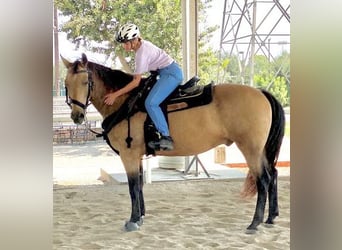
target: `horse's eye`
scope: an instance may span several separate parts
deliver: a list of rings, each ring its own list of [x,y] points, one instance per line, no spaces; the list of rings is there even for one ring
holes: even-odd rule
[[[87,85],[88,83],[88,81],[83,82],[84,85]]]

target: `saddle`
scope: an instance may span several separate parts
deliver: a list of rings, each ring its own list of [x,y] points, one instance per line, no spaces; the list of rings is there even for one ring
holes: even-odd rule
[[[200,79],[196,76],[194,76],[184,84],[180,85],[161,103],[160,107],[167,106],[167,113],[178,111],[190,108],[207,104],[211,102],[212,98],[211,92],[212,84],[209,84],[205,86],[197,85],[197,84]],[[138,109],[139,111],[146,112],[144,103],[150,91],[158,79],[159,76],[157,71],[151,71],[149,77],[143,80],[142,84],[138,88],[132,92],[130,96],[128,105],[130,110]]]
[[[208,104],[212,101],[212,82],[204,86],[197,84],[200,79],[196,76],[194,76],[184,84],[178,86],[160,105],[168,124],[168,113],[175,112],[191,108]],[[118,153],[110,144],[106,135],[113,127],[124,119],[128,119],[128,136],[126,139],[127,147],[131,147],[131,141],[134,139],[130,137],[130,117],[139,111],[147,113],[144,103],[150,91],[158,79],[158,72],[152,71],[149,77],[143,79],[139,87],[133,90],[130,95],[121,107],[115,112],[106,118],[102,123],[102,127],[104,130],[102,134],[114,151]],[[148,114],[144,124],[144,133],[146,149],[146,155],[155,154],[155,150],[148,147],[147,144],[149,141],[158,140],[159,135],[149,115]]]

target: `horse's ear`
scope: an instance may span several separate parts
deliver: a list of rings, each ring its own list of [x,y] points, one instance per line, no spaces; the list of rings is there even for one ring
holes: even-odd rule
[[[73,64],[71,63],[61,55],[60,55],[63,62],[67,69],[68,68]]]
[[[82,59],[81,57],[82,63],[85,67],[86,65],[88,62],[88,61],[87,57],[85,53],[82,53]]]

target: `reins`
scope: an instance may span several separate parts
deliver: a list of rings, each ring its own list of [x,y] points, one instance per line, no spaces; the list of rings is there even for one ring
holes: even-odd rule
[[[97,136],[95,137],[99,137],[103,136],[103,133],[100,133],[92,129],[91,128],[91,124],[88,120],[86,115],[85,114],[84,120],[86,128],[91,132]]]

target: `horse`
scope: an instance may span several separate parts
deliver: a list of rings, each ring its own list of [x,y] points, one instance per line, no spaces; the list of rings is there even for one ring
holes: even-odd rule
[[[174,141],[174,149],[170,151],[155,151],[155,155],[172,156],[190,156],[202,153],[222,144],[229,146],[234,142],[242,153],[249,168],[241,193],[248,198],[257,195],[256,206],[252,221],[246,229],[246,233],[255,233],[259,224],[263,223],[267,197],[269,202],[269,212],[265,223],[269,225],[274,224],[274,219],[279,215],[277,185],[277,170],[275,166],[277,162],[284,134],[285,120],[284,110],[278,100],[271,94],[264,90],[245,85],[229,83],[213,84],[212,91],[212,100],[209,104],[169,113],[168,118],[170,134]],[[84,122],[87,107],[91,102],[105,120],[112,114],[119,111],[129,96],[129,93],[117,98],[114,104],[110,106],[104,103],[104,97],[108,92],[121,88],[132,80],[134,76],[120,70],[112,69],[89,60],[83,52],[81,58],[71,63],[61,55],[62,60],[67,70],[65,81],[66,93],[66,101],[71,108],[71,118],[76,125]],[[124,228],[127,232],[138,230],[142,227],[144,221],[145,209],[143,190],[143,169],[142,160],[146,152],[146,146],[144,138],[144,122],[147,117],[147,113],[139,110],[128,119],[121,120],[107,131],[107,141],[119,154],[125,169],[127,177],[131,202],[131,214],[129,220],[125,222]],[[128,130],[132,139],[128,147],[127,138]],[[145,76],[140,82],[146,81]]]

